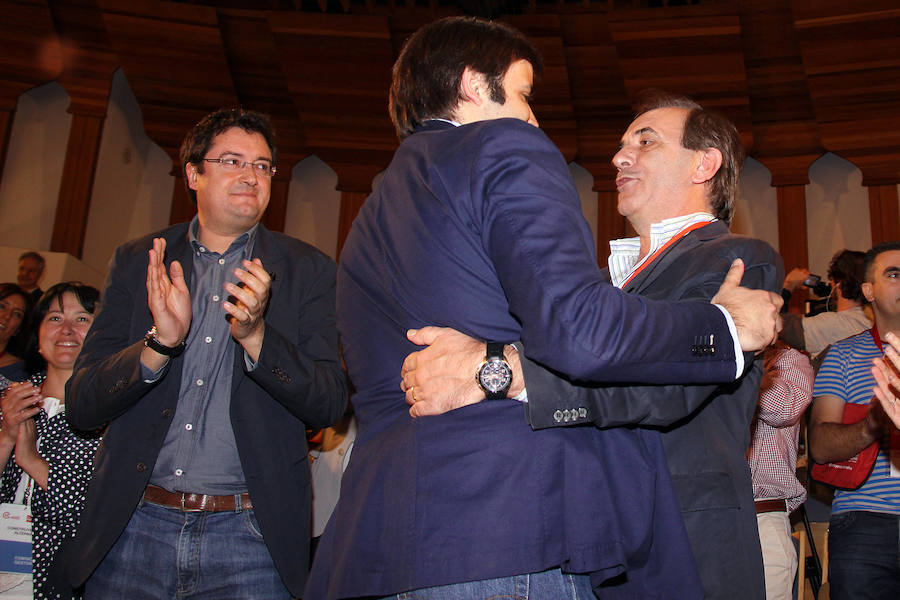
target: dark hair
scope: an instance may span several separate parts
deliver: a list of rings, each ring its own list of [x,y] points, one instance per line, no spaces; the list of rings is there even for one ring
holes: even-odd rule
[[[722,165],[708,183],[709,189],[709,200],[712,214],[727,224],[731,222],[734,202],[743,161],[743,150],[737,129],[733,123],[723,115],[706,109],[693,100],[685,96],[674,95],[658,90],[645,90],[639,97],[637,117],[652,110],[663,108],[681,108],[689,111],[685,121],[681,144],[686,149],[700,151],[712,148],[719,150],[722,156]]]
[[[864,268],[864,281],[869,282],[874,282],[874,274],[872,271],[875,260],[879,254],[891,251],[900,251],[900,241],[891,241],[878,244],[865,253]]]
[[[39,335],[42,322],[54,303],[61,304],[61,297],[69,291],[73,294],[84,309],[93,314],[99,306],[98,300],[101,292],[96,288],[74,281],[59,283],[49,288],[41,297],[35,306],[30,318],[28,340],[24,356],[24,366],[27,373],[32,374],[44,371],[48,365],[39,351]]]
[[[27,251],[19,255],[18,262],[28,258],[32,259],[38,262],[43,272],[45,265],[45,259],[40,253],[33,251]]]
[[[861,289],[861,284],[865,276],[864,264],[866,254],[860,251],[844,249],[834,254],[828,268],[827,277],[836,283],[840,283],[840,294],[846,299],[858,302],[866,302]]]
[[[263,136],[271,152],[273,165],[277,162],[277,149],[275,145],[275,132],[267,116],[257,112],[244,110],[240,108],[223,108],[207,115],[188,132],[182,143],[180,150],[180,159],[183,171],[187,164],[196,164],[198,173],[203,173],[205,166],[203,159],[211,146],[216,136],[234,127],[238,127],[249,133],[258,133]],[[196,205],[196,191],[190,188],[189,183],[185,177],[185,185],[190,198]]]
[[[25,306],[25,313],[17,333],[7,341],[6,352],[18,356],[22,356],[26,338],[31,310],[34,303],[33,296],[23,290],[20,286],[15,283],[0,283],[0,300],[4,300],[10,296],[17,295],[23,298]]]
[[[491,99],[502,105],[506,100],[503,88],[503,78],[513,62],[523,59],[531,63],[536,78],[543,68],[540,54],[521,32],[508,25],[475,17],[447,17],[423,26],[408,38],[393,67],[389,106],[389,112],[400,140],[410,135],[423,121],[432,118],[451,118],[461,98],[460,82],[466,66],[486,77]]]

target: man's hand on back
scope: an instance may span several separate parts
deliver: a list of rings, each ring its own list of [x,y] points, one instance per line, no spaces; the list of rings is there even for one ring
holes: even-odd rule
[[[711,301],[724,307],[732,317],[738,332],[739,343],[744,352],[753,352],[762,350],[767,346],[775,342],[781,327],[779,312],[784,300],[779,295],[771,292],[740,287],[740,283],[744,270],[743,260],[737,259],[732,265],[718,291]]]
[[[428,346],[423,350],[407,355],[401,370],[401,388],[406,394],[406,401],[411,406],[410,415],[414,417],[436,415],[484,400],[485,394],[475,379],[476,371],[485,359],[485,343],[449,328],[426,327],[416,330],[409,330],[406,335],[412,343]],[[506,357],[513,371],[512,386],[507,394],[513,398],[525,388],[518,353],[507,345]]]

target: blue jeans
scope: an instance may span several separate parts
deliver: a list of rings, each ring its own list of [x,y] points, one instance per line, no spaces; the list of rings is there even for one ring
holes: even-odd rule
[[[101,600],[118,599],[140,600],[187,599],[195,600],[250,599],[270,600],[291,598],[277,572],[264,542],[252,510],[240,510],[232,512],[185,512],[141,501],[124,531],[85,585],[85,598]]]
[[[558,568],[544,572],[424,588],[387,597],[383,600],[554,600],[595,600],[588,575],[563,574]]]
[[[887,514],[862,511],[853,511],[833,515],[830,522],[828,543],[830,596],[833,600],[857,599],[886,600],[898,600],[900,593],[900,517]]]

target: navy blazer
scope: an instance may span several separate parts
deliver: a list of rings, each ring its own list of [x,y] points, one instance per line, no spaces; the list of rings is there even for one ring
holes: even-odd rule
[[[354,404],[359,426],[357,441],[342,483],[341,497],[317,551],[304,599],[386,595],[423,587],[539,571],[561,565],[565,570],[594,574],[595,582],[621,574],[627,582],[604,590],[613,597],[698,597],[699,585],[689,555],[657,432],[620,430],[604,432],[593,429],[532,431],[521,417],[521,404],[508,400],[480,403],[437,417],[412,420],[398,385],[402,359],[417,348],[405,339],[406,329],[431,324],[450,326],[483,339],[523,340],[544,360],[581,376],[608,379],[641,377],[654,381],[726,381],[734,378],[733,345],[720,312],[713,306],[663,304],[624,294],[602,281],[591,236],[567,167],[558,150],[539,129],[511,118],[460,126],[433,121],[403,141],[379,186],[363,205],[344,246],[338,273],[338,319],[346,364],[355,389]],[[695,335],[714,335],[720,352],[701,356],[690,351]],[[658,368],[648,372],[646,364],[659,362]]]
[[[763,569],[749,468],[745,459],[762,373],[761,361],[756,361],[739,382],[718,386],[614,386],[578,385],[526,358],[523,367],[529,397],[528,418],[534,428],[591,423],[601,427],[638,424],[660,428],[667,459],[702,580],[705,599],[753,600],[765,597]],[[630,292],[661,299],[708,301],[714,295],[733,259],[740,257],[746,264],[742,286],[779,291],[783,280],[783,264],[777,253],[763,241],[729,234],[726,224],[716,221],[688,234],[637,275],[624,289]]]
[[[334,312],[335,266],[332,260],[304,242],[259,227],[253,253],[275,276],[265,317],[266,331],[257,366],[251,373],[245,370],[242,347],[236,346],[232,385],[231,420],[245,479],[263,537],[281,577],[292,594],[300,597],[307,575],[310,510],[309,474],[305,428],[328,426],[343,413],[347,398],[345,377],[340,362]],[[190,289],[193,257],[187,235],[188,224],[180,224],[120,246],[113,257],[101,309],[87,337],[67,388],[67,416],[75,427],[88,430],[110,424],[94,460],[94,470],[76,539],[65,549],[62,560],[69,582],[77,588],[87,579],[124,530],[145,489],[174,414],[179,395],[183,357],[172,359],[162,377],[154,383],[144,383],[139,366],[144,334],[153,323],[147,302],[146,273],[152,237],[167,239],[165,264],[180,260]]]

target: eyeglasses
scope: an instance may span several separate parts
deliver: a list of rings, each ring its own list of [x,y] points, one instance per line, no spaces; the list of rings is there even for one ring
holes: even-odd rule
[[[219,163],[226,171],[241,171],[249,164],[256,174],[268,178],[274,176],[277,170],[277,166],[265,161],[245,161],[235,158],[203,158],[202,160],[206,162]]]

